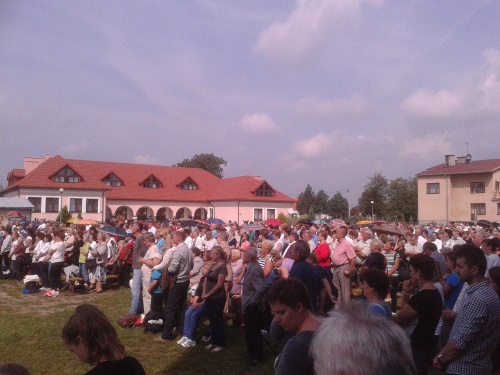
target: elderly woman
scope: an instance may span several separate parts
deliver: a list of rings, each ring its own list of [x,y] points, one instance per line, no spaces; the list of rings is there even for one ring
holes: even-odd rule
[[[266,300],[269,304],[274,315],[274,321],[279,324],[281,328],[294,334],[287,342],[279,355],[275,361],[275,375],[296,375],[314,374],[313,362],[309,355],[309,346],[313,338],[315,331],[320,327],[321,319],[314,314],[306,287],[300,280],[290,278],[276,281],[269,290],[266,296]]]
[[[371,313],[367,310],[364,304],[359,302],[355,302],[341,309],[336,309],[331,313],[329,318],[325,319],[316,333],[310,348],[310,353],[314,362],[315,375],[377,375],[381,374],[388,375],[416,375],[416,370],[409,341],[402,329],[388,319]],[[363,332],[362,336],[358,332]]]
[[[125,354],[124,347],[120,341],[115,330],[101,310],[90,304],[84,304],[77,307],[74,314],[67,321],[62,331],[62,338],[67,348],[77,356],[79,360],[95,367],[85,375],[100,374],[146,375],[142,366],[136,359]]]
[[[360,276],[361,282],[361,289],[369,304],[369,309],[372,313],[392,319],[392,311],[390,306],[384,301],[389,291],[390,283],[388,276],[383,271],[376,269],[371,269],[366,271]]]
[[[61,272],[63,268],[64,264],[64,232],[61,230],[55,230],[53,238],[53,244],[51,244],[46,256],[45,256],[44,260],[50,262],[49,275],[49,286],[50,290],[45,295],[52,297],[57,297],[59,294],[59,290],[62,286],[61,277]]]
[[[242,289],[242,285],[237,280],[242,272],[243,267],[243,260],[241,256],[240,250],[234,248],[231,252],[231,265],[233,273],[233,280],[232,287],[229,293],[230,303],[229,312],[234,314],[235,318],[233,320],[233,326],[239,326],[242,322],[241,295]]]
[[[261,244],[259,257],[258,260],[259,265],[263,268],[264,273],[264,277],[267,278],[271,272],[274,266],[273,261],[273,256],[271,253],[274,244],[272,241],[268,240],[263,240]]]
[[[437,351],[437,336],[435,336],[435,331],[441,317],[442,305],[442,299],[440,294],[433,282],[436,265],[432,258],[424,254],[418,254],[410,257],[410,279],[403,282],[402,303],[402,307],[395,318],[395,322],[404,327],[405,331],[410,338],[413,356],[419,374],[427,374],[432,365],[432,361]]]
[[[91,285],[91,289],[94,289],[93,287],[95,284],[95,288],[94,293],[103,293],[103,285],[106,281],[106,265],[108,260],[107,253],[106,235],[103,231],[97,234],[97,245],[95,248],[91,248],[89,252],[89,256],[96,260],[95,265],[96,266],[90,269],[89,278]]]
[[[204,251],[210,251],[213,247],[218,245],[217,238],[216,240],[213,236],[213,234],[211,231],[207,231],[206,233],[206,237],[203,241],[203,245]]]
[[[155,235],[151,232],[146,232],[143,236],[144,242],[148,249],[147,248],[146,254],[142,257],[138,259],[138,263],[142,265],[141,267],[142,277],[142,285],[143,289],[142,294],[143,300],[144,314],[147,314],[151,309],[151,295],[148,291],[149,286],[151,281],[152,269],[161,262],[162,258],[160,254],[159,250],[155,243]]]

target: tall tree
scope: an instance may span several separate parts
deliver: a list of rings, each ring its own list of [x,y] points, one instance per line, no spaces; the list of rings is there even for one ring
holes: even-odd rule
[[[190,159],[185,159],[181,162],[177,163],[177,166],[180,167],[201,168],[218,177],[221,178],[223,177],[223,167],[227,165],[227,162],[222,158],[214,155],[213,153],[209,154],[205,153],[200,153],[202,154],[197,154]]]
[[[385,217],[390,220],[400,220],[409,222],[412,217],[417,217],[418,206],[417,177],[409,178],[408,179],[398,178],[391,180],[387,188],[386,195],[387,193],[387,202],[385,208]]]
[[[364,186],[364,190],[358,200],[360,210],[363,214],[367,216],[371,216],[372,210],[372,206],[371,201],[373,201],[373,210],[374,216],[379,217],[383,217],[385,213],[384,209],[387,199],[386,192],[388,185],[388,181],[381,173],[377,172],[371,177],[369,182]]]
[[[348,202],[346,198],[344,198],[340,192],[337,192],[328,202],[329,214],[334,218],[340,218],[344,219],[348,217]]]
[[[319,190],[316,196],[314,207],[316,213],[321,214],[326,214],[328,211],[328,201],[329,197],[328,196],[325,192],[324,190]]]
[[[309,213],[309,212],[311,208],[312,207],[314,211],[314,207],[316,196],[310,185],[308,184],[304,192],[300,193],[298,197],[297,210],[301,215]]]

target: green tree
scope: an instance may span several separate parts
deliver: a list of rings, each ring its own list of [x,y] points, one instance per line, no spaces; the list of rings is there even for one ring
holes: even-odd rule
[[[372,206],[371,201],[374,201],[373,208],[373,212],[375,217],[384,217],[385,213],[385,205],[387,201],[387,197],[386,192],[388,185],[388,181],[381,173],[377,172],[371,177],[369,182],[364,186],[364,190],[358,200],[359,205],[361,213],[362,213],[368,217],[370,217],[372,212]]]
[[[408,179],[398,178],[390,181],[386,191],[387,201],[385,208],[385,217],[390,220],[401,220],[406,222],[410,221],[412,217],[417,217],[418,206],[417,189],[417,177],[409,178]]]
[[[69,212],[68,207],[66,204],[64,207],[63,205],[61,212],[57,215],[56,220],[56,222],[58,222],[62,221],[62,223],[65,223],[72,218],[72,214]],[[60,220],[60,216],[62,215],[62,220]]]
[[[328,196],[324,191],[325,190],[319,190],[315,197],[314,210],[315,212],[320,214],[324,214],[328,213],[328,201],[329,197]]]
[[[185,159],[181,162],[176,164],[178,167],[201,168],[218,177],[221,178],[223,177],[223,167],[227,165],[227,162],[223,158],[216,156],[212,153],[211,154],[201,153],[196,155],[190,159]]]
[[[339,191],[328,201],[328,211],[331,217],[335,218],[339,218],[346,219],[348,216],[348,202],[346,198],[345,199]]]
[[[300,193],[298,197],[297,207],[297,211],[302,215],[309,213],[309,212],[312,207],[314,211],[314,206],[316,198],[316,196],[310,185],[308,184],[304,192]]]

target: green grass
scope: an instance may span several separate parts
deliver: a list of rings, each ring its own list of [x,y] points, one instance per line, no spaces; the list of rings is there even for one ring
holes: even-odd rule
[[[122,342],[125,346],[128,354],[137,358],[142,364],[148,374],[273,374],[274,355],[266,348],[267,362],[252,368],[242,364],[246,354],[246,350],[243,329],[232,327],[230,321],[225,325],[226,333],[227,349],[218,353],[208,353],[204,351],[204,343],[198,340],[198,346],[191,348],[182,348],[174,342],[167,343],[155,341],[156,335],[144,335],[143,329],[133,328],[124,329],[118,326],[117,322],[119,318],[128,312],[130,301],[130,289],[107,290],[105,294],[95,295],[88,294],[80,295],[65,291],[56,298],[44,297],[41,293],[25,295],[21,293],[22,283],[1,280],[0,285],[0,363],[16,363],[24,365],[33,374],[82,374],[92,368],[80,362],[75,355],[67,350],[61,339],[61,330],[67,318],[73,313],[76,306],[82,303],[92,303],[103,311],[115,327]]]

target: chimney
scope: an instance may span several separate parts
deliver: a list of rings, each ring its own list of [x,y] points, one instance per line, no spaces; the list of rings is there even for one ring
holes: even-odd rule
[[[445,166],[449,167],[451,166],[455,166],[455,155],[445,155]]]

